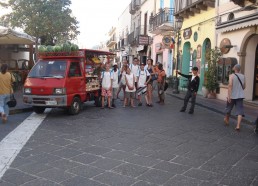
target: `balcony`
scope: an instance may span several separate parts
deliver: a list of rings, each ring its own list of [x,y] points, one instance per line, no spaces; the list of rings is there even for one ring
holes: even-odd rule
[[[129,13],[132,14],[132,15],[136,13],[136,11],[140,9],[141,4],[141,0],[132,0],[129,6]]]
[[[106,47],[111,47],[115,45],[116,43],[116,38],[117,37],[113,36],[108,40],[110,41],[107,41],[106,45],[108,46]]]
[[[245,0],[232,0],[234,3],[242,7],[246,6],[245,5]],[[249,0],[251,3],[255,3],[256,0]]]
[[[177,0],[175,3],[175,11],[174,15],[177,17],[189,18],[187,17],[192,16],[194,16],[195,14],[199,14],[201,11],[207,11],[208,7],[215,8],[215,4],[216,0],[188,0],[180,1],[182,0]]]
[[[127,38],[124,38],[120,40],[121,46],[120,50],[121,48],[121,50],[125,50],[125,47],[128,45]]]
[[[149,37],[146,33],[146,27],[142,26],[138,26],[135,30],[128,35],[128,42],[131,46],[144,45],[148,45],[149,43]]]
[[[149,31],[153,34],[160,34],[164,32],[173,30],[174,28],[173,24],[174,22],[174,9],[172,8],[165,8],[161,10],[160,11],[160,12],[155,15],[150,17],[149,24],[150,24]]]

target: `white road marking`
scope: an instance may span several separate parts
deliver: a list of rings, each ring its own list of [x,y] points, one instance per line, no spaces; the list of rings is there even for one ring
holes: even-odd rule
[[[0,179],[1,179],[5,172],[10,166],[13,161],[23,147],[45,118],[46,117],[48,112],[52,109],[46,109],[46,110],[45,114],[40,114],[33,113],[11,132],[0,142]]]

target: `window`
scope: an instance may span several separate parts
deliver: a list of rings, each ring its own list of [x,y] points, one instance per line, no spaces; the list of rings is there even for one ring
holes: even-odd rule
[[[81,72],[80,63],[76,62],[71,62],[69,72],[69,77],[78,77],[82,76]]]

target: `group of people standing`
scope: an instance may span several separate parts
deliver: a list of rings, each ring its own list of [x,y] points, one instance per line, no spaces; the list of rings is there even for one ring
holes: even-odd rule
[[[153,107],[153,90],[157,83],[159,99],[158,103],[163,105],[165,97],[164,94],[164,87],[166,78],[166,74],[161,63],[155,66],[153,64],[153,59],[147,59],[147,64],[141,63],[138,58],[134,58],[132,64],[129,64],[126,59],[123,60],[121,68],[119,70],[117,64],[113,64],[113,69],[111,70],[110,64],[106,63],[105,66],[105,71],[103,71],[101,75],[102,87],[101,93],[102,99],[102,108],[104,108],[104,103],[105,97],[107,97],[108,103],[108,108],[115,108],[115,100],[119,97],[119,93],[123,90],[123,107],[130,106],[135,108],[135,100],[138,100],[138,106],[143,106],[143,96],[148,107]]]

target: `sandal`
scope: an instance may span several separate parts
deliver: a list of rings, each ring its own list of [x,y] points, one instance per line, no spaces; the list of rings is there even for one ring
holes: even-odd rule
[[[234,129],[238,132],[240,132],[240,128],[236,128]]]
[[[229,121],[225,118],[224,119],[224,123],[227,127],[229,125]]]
[[[5,123],[7,122],[7,118],[6,114],[2,114],[2,122]]]

